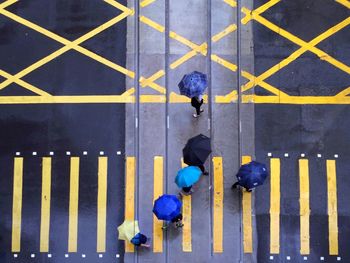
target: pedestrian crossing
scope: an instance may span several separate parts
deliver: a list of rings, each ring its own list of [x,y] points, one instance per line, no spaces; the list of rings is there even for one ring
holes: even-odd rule
[[[113,176],[118,176],[118,181],[124,176],[117,171],[121,168],[114,165],[114,169],[109,169],[109,165],[116,161],[116,157],[101,156],[90,158],[75,156],[64,157],[64,162],[58,162],[56,157],[15,157],[0,160],[1,166],[12,166],[5,169],[0,183],[11,186],[10,197],[5,198],[5,192],[0,194],[0,208],[4,218],[11,218],[10,231],[4,231],[4,237],[1,243],[2,251],[8,253],[20,253],[28,250],[30,238],[38,239],[30,245],[30,252],[50,253],[57,248],[55,239],[58,235],[57,230],[61,231],[65,241],[63,253],[77,253],[87,249],[96,253],[108,253],[114,242],[118,244],[116,229],[118,223],[125,218],[131,220],[136,218],[137,197],[137,159],[132,156],[127,156],[124,163],[123,158],[119,157],[119,162],[125,164],[125,192],[122,183],[118,190],[123,192],[125,209],[124,213],[116,204],[120,201],[111,189],[117,189],[118,185],[111,185]],[[283,243],[285,232],[286,201],[291,202],[288,206],[297,208],[297,213],[290,215],[298,219],[297,229],[293,229],[298,237],[298,250],[295,256],[309,256],[317,251],[317,246],[326,244],[327,250],[322,256],[338,256],[345,253],[344,249],[347,231],[340,230],[349,228],[349,222],[343,219],[343,211],[348,209],[341,195],[350,196],[344,190],[347,186],[342,185],[338,177],[346,160],[338,159],[268,157],[266,161],[270,175],[265,185],[250,193],[243,191],[241,200],[243,248],[244,253],[261,253],[277,256],[285,253],[287,244]],[[211,161],[212,169],[212,232],[212,250],[214,254],[226,253],[224,249],[226,224],[230,224],[230,218],[225,218],[224,195],[224,178],[228,177],[235,181],[234,172],[225,170],[223,165],[224,157],[214,156]],[[192,219],[193,213],[198,213],[192,202],[192,196],[185,196],[183,200],[183,220],[185,225],[182,231],[182,252],[190,253],[196,241],[193,237],[192,229],[193,225]],[[154,200],[166,191],[165,184],[166,180],[165,161],[164,156],[153,156],[153,187],[152,195]],[[165,253],[166,237],[161,228],[162,222],[152,215],[154,219],[150,229],[143,230],[152,234],[152,253]],[[326,219],[326,226],[322,231],[327,232],[327,236],[318,236],[313,229],[313,217],[318,215],[314,195],[327,208],[321,216]],[[88,240],[82,240],[83,217],[85,208],[92,211],[89,218],[93,221],[94,228],[88,236]],[[34,200],[39,201],[34,207],[32,213],[37,215],[33,231],[28,229],[28,213],[22,209]],[[61,198],[66,201],[59,214],[65,214],[59,221],[58,219],[56,199]],[[39,182],[28,181],[26,178],[32,167],[36,167],[36,178]],[[31,187],[30,183],[36,184],[35,192],[36,198],[29,200],[27,189]],[[326,191],[315,191],[314,183],[318,178]],[[65,177],[61,184],[68,189],[61,192],[56,187],[60,176]],[[268,227],[262,232],[259,226],[264,224],[261,215],[267,215]],[[136,249],[126,241],[125,253],[133,253]],[[268,246],[256,245],[256,236],[268,242]],[[86,166],[91,166],[91,162],[95,166],[89,176],[86,176]],[[84,199],[88,196],[95,201],[89,206]],[[251,161],[251,156],[243,156],[242,163]],[[292,193],[294,200],[286,198],[286,191]],[[37,236],[28,236],[29,231],[38,232]],[[93,187],[90,193],[86,193],[87,184]],[[261,208],[257,199],[261,199],[265,201]],[[55,224],[62,221],[62,225],[59,229]],[[315,163],[324,170],[315,169]],[[179,164],[184,167],[183,161],[179,159]],[[288,180],[295,180],[290,185]],[[253,228],[256,216],[256,227]],[[65,168],[60,167],[63,163]]]

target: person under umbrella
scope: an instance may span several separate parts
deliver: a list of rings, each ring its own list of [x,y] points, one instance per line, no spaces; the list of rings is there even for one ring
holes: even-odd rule
[[[188,97],[191,98],[191,105],[196,109],[196,113],[193,114],[193,117],[198,118],[203,110],[200,108],[203,103],[202,95],[207,87],[207,78],[206,74],[197,71],[193,71],[192,73],[184,75],[178,86],[180,90],[180,94]]]
[[[261,163],[254,161],[253,161],[249,163],[241,166],[236,176],[238,181],[232,185],[232,189],[237,188],[238,185],[244,188],[249,192],[254,188],[258,186],[263,184],[268,175],[267,169],[265,165]]]
[[[199,180],[202,173],[200,169],[198,167],[194,166],[188,166],[178,171],[177,175],[175,179],[175,183],[176,183],[178,187],[182,188],[182,190],[179,195],[189,195],[193,193],[192,186]]]
[[[167,222],[172,222],[176,228],[182,227],[183,226],[182,221],[182,217],[181,210],[182,204],[180,200],[174,195],[169,195],[165,194],[161,196],[154,202],[153,211],[153,212],[159,220],[163,220]],[[168,225],[166,223],[163,227],[163,229],[167,229]]]
[[[184,161],[187,165],[191,166],[195,166],[199,167],[204,175],[208,175],[209,174],[205,170],[204,164],[211,152],[211,145],[210,138],[202,134],[200,134],[196,136],[188,140],[188,141],[183,149],[183,155]]]
[[[136,246],[140,246],[149,248],[150,246],[151,245],[147,244],[148,239],[144,234],[140,233],[138,222],[139,221],[125,220],[118,228],[118,230],[119,234],[118,239],[127,241],[135,245]]]

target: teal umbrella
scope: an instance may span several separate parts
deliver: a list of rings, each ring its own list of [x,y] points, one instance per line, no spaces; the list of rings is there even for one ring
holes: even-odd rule
[[[200,169],[198,167],[194,166],[188,166],[178,171],[177,175],[175,179],[175,183],[181,188],[183,187],[187,187],[191,186],[198,181],[202,173]]]

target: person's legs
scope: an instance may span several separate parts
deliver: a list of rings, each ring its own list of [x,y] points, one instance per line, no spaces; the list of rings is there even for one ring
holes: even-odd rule
[[[205,172],[205,168],[204,165],[200,165],[198,166],[202,172],[203,175],[208,175],[209,174],[206,170]]]
[[[231,188],[233,189],[237,188],[238,184],[238,182],[237,182],[233,184]]]

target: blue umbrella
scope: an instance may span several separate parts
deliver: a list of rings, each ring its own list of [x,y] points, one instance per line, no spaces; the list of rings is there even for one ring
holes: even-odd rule
[[[247,189],[251,189],[263,184],[268,175],[267,169],[265,165],[255,161],[253,161],[249,163],[241,166],[236,176],[237,176],[238,181],[240,186],[247,188]]]
[[[198,181],[202,173],[200,169],[198,167],[194,166],[188,166],[178,171],[177,175],[175,179],[175,183],[176,183],[178,187],[182,188],[183,187],[187,187],[191,186]]]
[[[180,214],[182,204],[178,198],[174,195],[168,195],[166,194],[161,196],[154,202],[153,213],[155,214],[158,219],[163,220],[169,221],[175,217]]]
[[[192,72],[192,73],[184,75],[184,76],[178,85],[180,92],[181,95],[184,95],[190,98],[197,96],[197,97],[204,93],[205,90],[207,86],[207,76],[204,74],[200,72],[196,71]]]

